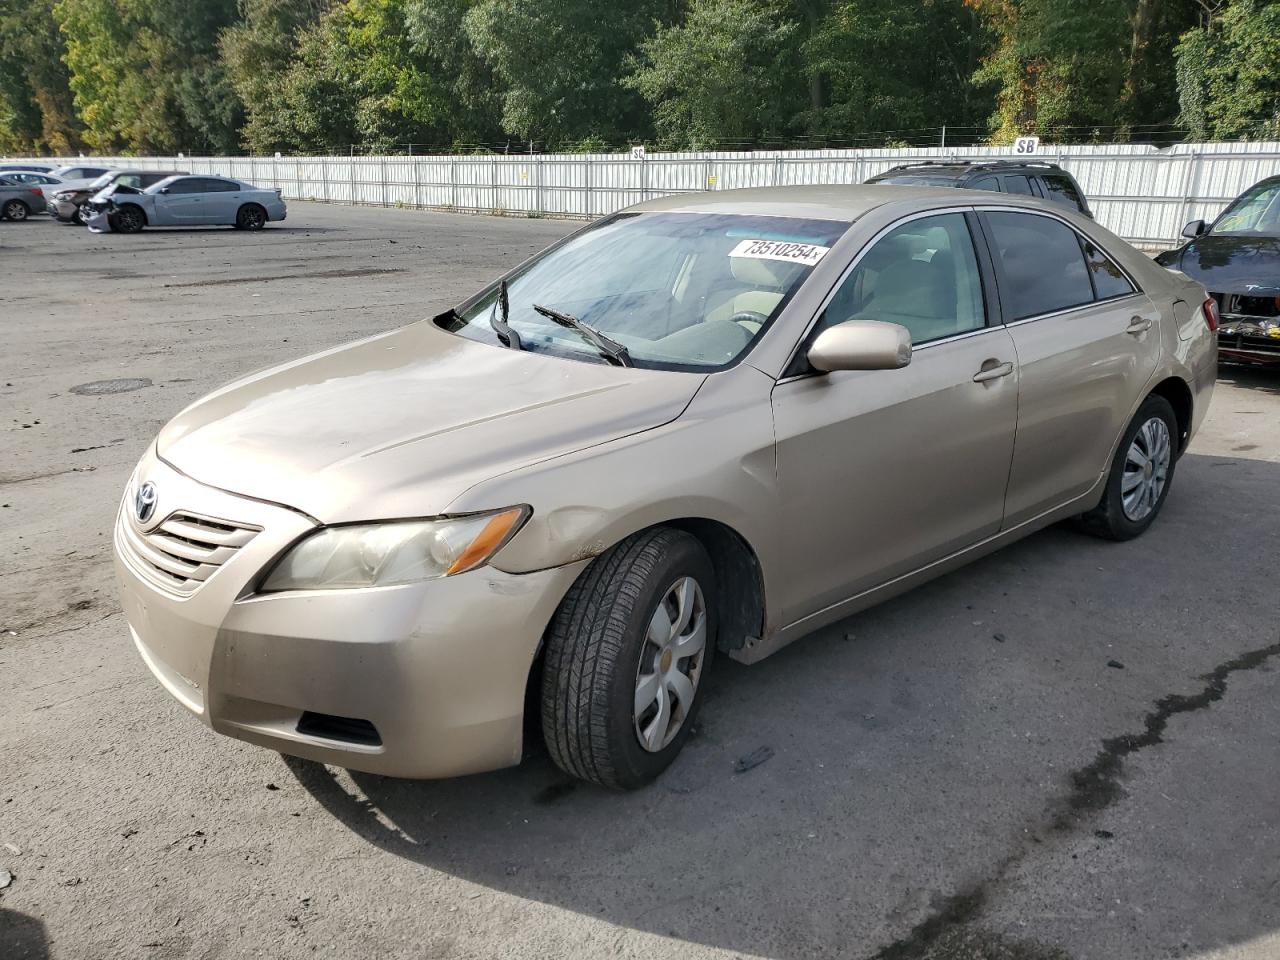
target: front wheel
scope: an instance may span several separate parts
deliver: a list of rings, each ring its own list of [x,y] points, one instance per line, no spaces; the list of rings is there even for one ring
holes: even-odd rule
[[[3,217],[15,221],[25,221],[28,217],[30,212],[26,204],[19,200],[14,199],[5,203],[2,210]]]
[[[119,207],[109,218],[110,225],[114,231],[122,233],[134,233],[142,230],[146,222],[145,216],[140,208],[131,204]]]
[[[553,761],[567,773],[608,787],[631,790],[653,780],[674,760],[690,734],[716,642],[716,585],[711,561],[701,543],[688,533],[672,528],[660,528],[633,535],[596,559],[571,588],[552,621],[546,641],[541,710],[544,737]]]
[[[1180,434],[1175,413],[1170,403],[1163,396],[1151,395],[1144,401],[1129,424],[1113,459],[1102,500],[1097,507],[1080,517],[1079,524],[1086,531],[1108,539],[1122,541],[1137,537],[1153,523],[1163,505],[1172,482],[1176,461],[1175,443]]]

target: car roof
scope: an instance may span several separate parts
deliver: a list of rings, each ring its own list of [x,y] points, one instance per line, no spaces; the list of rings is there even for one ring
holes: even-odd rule
[[[878,184],[762,187],[679,194],[652,199],[628,208],[627,212],[672,212],[753,215],[845,221],[853,221],[875,208],[890,203],[902,206],[905,212],[948,206],[966,202],[983,205],[1015,206],[1061,213],[1063,205],[1021,194],[1004,194],[985,191],[962,191],[973,195],[967,200],[958,200],[956,188],[945,187]]]

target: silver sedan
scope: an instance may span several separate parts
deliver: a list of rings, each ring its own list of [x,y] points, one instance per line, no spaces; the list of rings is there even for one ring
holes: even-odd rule
[[[116,185],[89,200],[88,227],[95,232],[137,232],[145,227],[215,225],[227,225],[246,230],[260,230],[269,222],[285,220],[288,211],[279,191],[224,177],[183,175],[170,177],[142,190]]]

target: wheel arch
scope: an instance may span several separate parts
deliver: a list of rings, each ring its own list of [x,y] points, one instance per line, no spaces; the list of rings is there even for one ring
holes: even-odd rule
[[[759,640],[766,628],[766,599],[763,570],[756,551],[744,535],[723,521],[699,516],[683,516],[655,522],[628,532],[595,555],[579,575],[580,578],[599,558],[630,537],[650,530],[666,527],[682,530],[697,539],[707,551],[716,574],[718,627],[717,650],[726,653],[746,647]],[[526,738],[530,735],[529,724],[537,721],[545,645],[541,642],[531,662],[526,683],[525,708]],[[543,626],[544,637],[554,615]]]
[[[1159,395],[1168,401],[1173,408],[1177,420],[1178,436],[1178,456],[1185,451],[1193,421],[1194,401],[1192,392],[1185,380],[1177,376],[1169,376],[1156,384],[1148,395]]]
[[[150,226],[149,219],[146,209],[140,204],[129,201],[117,203],[117,207],[121,209],[128,207],[136,209],[143,219],[144,226]]]

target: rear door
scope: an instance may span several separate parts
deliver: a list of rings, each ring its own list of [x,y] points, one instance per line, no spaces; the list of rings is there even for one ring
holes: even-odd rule
[[[206,222],[216,224],[230,224],[235,222],[236,214],[243,200],[241,185],[233,181],[216,178],[206,178],[207,190],[204,197],[204,215]]]
[[[1003,192],[1033,196],[1037,195],[1029,177],[1024,174],[1006,174],[999,177]]]
[[[1050,213],[989,209],[980,215],[996,268],[1003,312],[1016,349],[1021,376],[1017,433],[1006,504],[1005,527],[1011,527],[1089,492],[1106,469],[1114,445],[1155,372],[1159,357],[1158,310],[1107,253],[1065,221]]]

